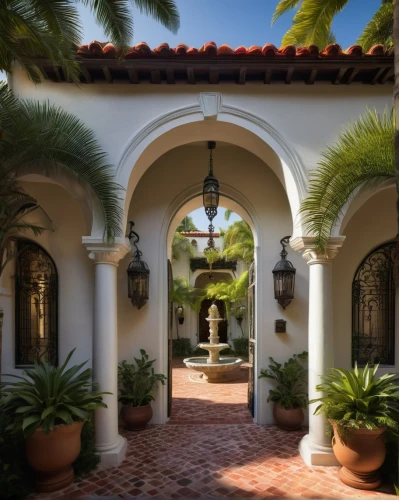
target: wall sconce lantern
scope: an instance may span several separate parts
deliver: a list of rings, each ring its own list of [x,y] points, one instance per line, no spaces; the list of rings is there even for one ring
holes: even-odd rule
[[[182,305],[178,305],[176,308],[176,316],[178,320],[178,322],[181,326],[184,322],[185,317],[184,314],[184,308]]]
[[[210,150],[209,171],[207,176],[204,180],[203,187],[203,204],[205,211],[210,223],[208,227],[210,235],[208,242],[208,248],[214,248],[214,242],[212,234],[214,231],[214,227],[212,223],[213,219],[217,214],[217,210],[219,203],[219,183],[217,179],[213,173],[213,165],[212,150],[216,148],[216,143],[212,141],[208,141],[208,149]]]
[[[294,296],[295,278],[296,270],[290,261],[286,260],[287,252],[285,248],[289,243],[290,236],[286,236],[279,241],[283,248],[280,254],[281,260],[276,265],[273,270],[274,286],[274,292],[275,298],[284,309],[289,305]]]
[[[244,318],[246,312],[246,308],[247,309],[245,305],[240,305],[242,306],[237,307],[234,313],[235,318],[240,327]]]
[[[142,252],[138,249],[137,244],[139,241],[139,235],[132,229],[134,225],[133,221],[130,221],[130,230],[128,236],[132,249],[133,260],[129,265],[127,270],[128,278],[128,296],[131,300],[133,306],[139,309],[144,306],[149,298],[149,277],[150,271],[148,265],[143,261],[141,259]]]

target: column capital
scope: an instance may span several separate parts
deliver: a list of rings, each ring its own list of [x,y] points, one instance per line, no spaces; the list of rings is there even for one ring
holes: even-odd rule
[[[83,237],[82,242],[83,244],[89,252],[89,258],[92,260],[94,264],[106,263],[117,267],[120,261],[126,254],[130,252],[131,248],[126,238],[116,238],[114,242],[110,244],[106,243],[101,239],[96,237],[92,237]]]
[[[313,237],[305,236],[299,236],[290,240],[290,246],[296,251],[302,252],[303,256],[309,265],[320,263],[331,263],[342,246],[345,240],[345,236],[341,236],[331,237],[328,242],[324,251],[316,250]]]

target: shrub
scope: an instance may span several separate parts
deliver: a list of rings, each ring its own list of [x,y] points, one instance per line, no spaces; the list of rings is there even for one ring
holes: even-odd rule
[[[233,344],[233,349],[236,355],[239,356],[243,356],[248,357],[249,355],[249,341],[248,337],[239,337],[232,340]]]
[[[188,338],[177,338],[172,340],[172,341],[173,356],[182,357],[189,356],[192,354],[193,348],[192,350],[191,340]]]
[[[94,424],[90,421],[86,421],[82,429],[81,436],[81,450],[79,455],[73,464],[76,480],[80,480],[84,475],[96,469],[101,460],[100,455],[95,452],[94,433]]]

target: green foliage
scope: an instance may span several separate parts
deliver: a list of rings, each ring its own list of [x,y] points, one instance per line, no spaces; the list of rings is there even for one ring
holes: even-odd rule
[[[323,393],[323,397],[312,400],[310,403],[321,403],[315,410],[314,415],[325,414],[328,419],[334,420],[341,434],[357,428],[375,429],[385,425],[392,432],[397,434],[399,430],[398,420],[399,398],[399,392],[398,379],[395,374],[385,374],[378,378],[375,377],[379,365],[371,366],[367,365],[359,370],[356,365],[352,371],[336,368],[332,369],[330,374],[325,376],[322,384],[317,385],[316,390]]]
[[[219,300],[223,300],[226,307],[226,317],[230,316],[232,307],[238,304],[241,304],[244,299],[246,299],[248,290],[248,282],[249,276],[247,270],[240,277],[228,282],[222,281],[218,283],[211,283],[206,286],[206,297],[210,299]]]
[[[193,351],[191,343],[191,340],[188,338],[178,338],[172,340],[172,348],[173,356],[182,357],[190,356],[191,355]]]
[[[40,426],[47,435],[55,425],[64,424],[71,424],[75,421],[85,421],[90,419],[93,411],[98,408],[107,408],[102,401],[102,393],[92,391],[93,386],[91,381],[92,373],[91,369],[80,371],[87,362],[67,368],[69,362],[75,350],[74,348],[69,354],[61,367],[56,367],[47,363],[41,364],[36,363],[33,369],[23,370],[24,376],[7,375],[19,380],[15,382],[5,382],[2,390],[4,395],[1,400],[0,405],[7,415],[14,415],[12,427],[13,431],[17,433],[22,430],[25,437],[30,437]]]
[[[193,246],[188,238],[184,236],[179,232],[175,232],[172,243],[172,260],[179,260],[182,253],[188,253],[190,257],[194,257],[195,252]]]
[[[120,206],[118,194],[122,188],[114,182],[111,167],[105,161],[106,155],[101,149],[92,131],[76,117],[49,103],[17,99],[4,82],[0,85],[0,215],[4,220],[0,243],[0,248],[6,246],[10,237],[18,230],[32,229],[36,233],[43,230],[26,223],[22,217],[37,205],[35,200],[24,193],[16,181],[19,176],[35,172],[35,165],[40,165],[47,168],[50,176],[61,174],[91,188],[96,196],[103,211],[105,222],[105,236],[107,240],[113,240],[114,236],[121,235],[122,210]]]
[[[197,347],[193,350],[192,355],[193,356],[209,356],[209,351],[207,351],[204,349]]]
[[[155,374],[152,366],[155,360],[148,361],[149,357],[144,349],[140,349],[141,359],[134,358],[136,364],[130,364],[124,360],[118,367],[118,378],[120,395],[119,400],[123,405],[131,407],[137,407],[146,405],[154,400],[152,393],[160,381],[164,386],[166,378],[163,374]]]
[[[222,256],[229,260],[241,259],[249,265],[254,259],[254,239],[252,231],[247,222],[241,220],[235,222],[228,227],[225,231],[221,230],[221,236],[223,239],[223,251]]]
[[[73,464],[76,480],[80,480],[83,476],[96,469],[101,460],[100,455],[95,452],[94,427],[92,421],[86,421],[82,428],[81,437],[81,450],[79,455]]]
[[[14,416],[6,414],[3,410],[0,409],[0,497],[11,500],[18,500],[26,496],[34,491],[34,475],[27,462],[25,456],[25,446],[24,437],[22,432],[12,433],[6,429],[13,424]]]
[[[276,362],[273,358],[269,358],[271,363],[267,369],[262,369],[258,378],[266,378],[274,380],[278,383],[277,388],[269,390],[269,396],[267,400],[277,403],[285,409],[291,409],[301,407],[306,408],[308,399],[308,395],[306,391],[307,377],[308,372],[302,365],[300,361],[308,360],[308,353],[304,351],[303,353],[295,355],[282,365]]]
[[[201,303],[204,297],[204,292],[203,290],[192,287],[187,280],[183,277],[179,276],[173,279],[173,284],[171,296],[171,301],[176,304],[183,304],[188,306],[195,311],[198,311]]]
[[[334,226],[342,214],[342,209],[353,197],[360,190],[375,187],[395,176],[395,154],[394,145],[395,123],[394,113],[386,112],[382,115],[370,110],[342,132],[337,142],[326,149],[319,164],[309,183],[309,196],[302,203],[300,210],[304,224],[308,232],[315,235],[315,244],[320,250],[324,249]]]
[[[332,43],[336,43],[335,37],[331,30],[334,18],[347,4],[349,0],[280,0],[275,10],[272,21],[273,23],[282,15],[295,8],[296,11],[294,15],[291,27],[284,36],[282,42],[283,45],[289,45],[304,46],[315,45],[322,49]],[[393,0],[382,0],[382,4],[364,30],[362,34],[356,43],[362,45],[367,51],[372,45],[381,43],[388,47],[392,45],[393,13]]]
[[[239,337],[232,340],[234,353],[238,356],[242,356],[247,357],[249,356],[249,341],[248,337]]]
[[[54,65],[60,65],[66,78],[78,82],[80,71],[75,52],[77,47],[81,42],[83,31],[76,5],[80,3],[89,7],[96,21],[103,29],[105,34],[123,53],[133,36],[133,22],[130,4],[132,3],[142,12],[152,17],[175,33],[179,26],[179,15],[176,4],[173,0],[97,0],[52,1],[46,0],[25,1],[17,0],[0,1],[0,70],[11,72],[13,61],[18,61],[35,83],[39,83],[43,70],[38,61],[42,58],[53,61]]]
[[[196,227],[192,217],[191,216],[187,216],[183,218],[183,219],[180,223],[176,229],[176,232],[180,232],[179,233],[183,232],[198,231],[197,227]]]
[[[212,265],[218,260],[221,258],[221,254],[219,250],[212,248],[206,248],[203,253],[210,267],[210,269],[212,269]]]

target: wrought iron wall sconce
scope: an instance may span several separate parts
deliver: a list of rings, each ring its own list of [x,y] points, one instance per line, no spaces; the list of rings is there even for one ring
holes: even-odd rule
[[[280,254],[281,259],[275,266],[272,272],[274,281],[274,292],[275,298],[284,310],[294,298],[295,278],[296,270],[290,261],[286,260],[287,252],[285,248],[289,243],[290,236],[286,236],[279,241],[283,248]]]
[[[145,262],[141,260],[142,252],[138,249],[137,244],[140,238],[137,233],[133,230],[134,222],[130,220],[130,230],[128,236],[132,249],[133,260],[129,265],[127,270],[128,278],[128,296],[131,300],[133,306],[139,309],[144,306],[149,298],[149,277],[150,271],[148,266]]]
[[[182,305],[178,305],[176,308],[176,316],[178,320],[178,322],[181,326],[184,322],[185,318],[184,312],[184,308]]]

